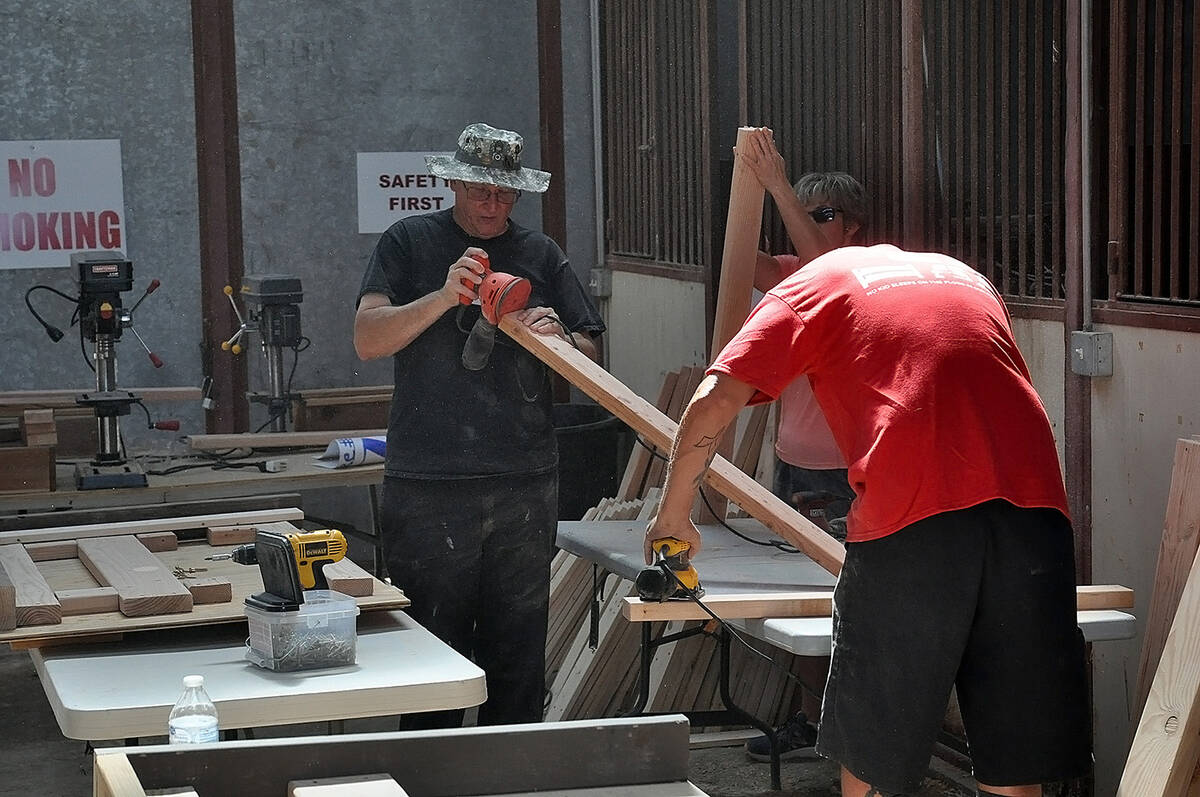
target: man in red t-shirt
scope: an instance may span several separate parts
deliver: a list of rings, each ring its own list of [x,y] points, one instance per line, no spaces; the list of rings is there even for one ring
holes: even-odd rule
[[[846,559],[834,595],[833,656],[823,702],[817,752],[842,764],[842,795],[902,793],[919,787],[952,687],[956,686],[981,794],[1038,795],[1044,782],[1084,776],[1090,768],[1090,733],[1082,639],[1076,624],[1073,544],[1062,477],[1050,424],[1013,336],[1005,306],[987,278],[952,257],[882,246],[841,248],[815,259],[771,290],[709,369],[680,422],[658,515],[649,524],[646,541],[672,536],[700,550],[701,537],[689,517],[693,497],[724,430],[743,406],[773,400],[796,377],[806,374],[845,460],[857,496],[849,513]]]

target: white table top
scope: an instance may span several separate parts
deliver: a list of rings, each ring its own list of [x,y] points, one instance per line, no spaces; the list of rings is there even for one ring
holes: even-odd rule
[[[182,691],[182,678],[189,674],[204,675],[206,689],[217,706],[220,728],[229,729],[378,716],[475,706],[486,700],[484,672],[400,611],[375,611],[359,615],[355,666],[283,673],[262,669],[244,660],[244,627],[232,636],[230,626],[167,632],[145,632],[124,642],[40,648],[30,651],[44,689],[63,734],[72,739],[97,740],[166,735],[168,713]]]
[[[745,541],[717,525],[700,525],[704,544],[697,565],[702,585],[708,595],[765,592],[832,591],[837,579],[802,553],[787,553]],[[557,542],[560,548],[600,565],[623,578],[632,580],[644,566],[642,547],[646,523],[631,521],[559,521]],[[796,655],[829,656],[831,651],[832,617],[802,617],[798,618],[739,619],[727,621],[734,627]],[[1077,611],[1079,625],[1087,642],[1132,638],[1135,633],[1135,617],[1129,613],[1113,610]],[[737,531],[756,540],[777,539],[756,519],[739,519],[729,522]]]

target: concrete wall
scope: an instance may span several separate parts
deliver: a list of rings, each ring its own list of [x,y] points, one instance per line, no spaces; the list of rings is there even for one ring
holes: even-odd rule
[[[706,363],[704,287],[701,283],[680,281],[627,272],[612,272],[612,297],[609,301],[608,366],[610,372],[639,395],[653,403],[657,397],[665,374],[683,366],[700,365]]]
[[[163,285],[136,313],[137,329],[166,363],[156,371],[134,338],[126,334],[118,348],[119,386],[200,385],[198,229],[190,16],[187,3],[160,3],[144,0],[115,4],[94,0],[48,4],[34,0],[8,0],[0,17],[0,109],[0,139],[11,140],[120,138],[127,219],[125,254],[134,261],[135,285],[141,290],[155,276]],[[0,307],[5,344],[0,351],[0,390],[95,388],[94,377],[80,351],[78,331],[67,327],[75,305],[40,291],[32,298],[44,317],[68,333],[53,344],[20,301],[27,288],[41,282],[73,295],[75,290],[66,268],[0,270],[0,291],[7,299]],[[203,430],[199,405],[164,407],[165,413],[182,418],[187,431]],[[145,437],[145,418],[137,411],[123,425],[131,436]],[[155,441],[163,443],[170,433],[156,433]]]
[[[344,4],[305,0],[238,0],[235,7],[245,273],[283,272],[301,277],[303,331],[313,344],[301,354],[294,387],[332,387],[390,382],[389,363],[359,364],[351,346],[353,305],[364,266],[378,236],[357,233],[356,152],[451,150],[462,126],[480,120],[524,134],[528,166],[540,165],[536,0],[515,0],[506,4],[381,0]],[[0,29],[0,140],[118,138],[122,143],[128,246],[138,285],[158,276],[164,286],[137,311],[137,328],[168,364],[155,371],[130,335],[118,346],[119,386],[201,385],[199,247],[190,3],[141,0],[115,4],[92,0],[8,0]],[[567,182],[568,254],[584,281],[596,260],[589,0],[563,0],[565,174],[554,176]],[[0,321],[8,332],[0,376],[0,390],[93,387],[92,376],[71,333],[56,345],[50,342],[19,299],[35,282],[74,292],[66,269],[0,270],[0,289],[11,299],[0,308]],[[526,194],[513,213],[520,223],[540,229],[541,197]],[[190,404],[161,408],[184,421],[183,433],[203,432],[202,410]],[[149,436],[136,416],[122,425],[130,444],[166,445],[164,432]],[[35,299],[48,318],[65,326],[73,305],[41,295]],[[251,388],[265,388],[262,354],[252,339]],[[251,423],[264,416],[256,406]]]

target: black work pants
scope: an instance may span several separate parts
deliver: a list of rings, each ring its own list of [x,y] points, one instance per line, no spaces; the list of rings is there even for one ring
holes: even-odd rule
[[[485,670],[488,699],[479,709],[479,725],[539,722],[543,718],[545,653],[549,590],[549,564],[554,551],[557,522],[557,472],[444,480],[386,478],[382,486],[380,513],[384,553],[391,581],[410,598],[409,616]],[[407,729],[461,726],[463,710],[406,715],[401,726]]]

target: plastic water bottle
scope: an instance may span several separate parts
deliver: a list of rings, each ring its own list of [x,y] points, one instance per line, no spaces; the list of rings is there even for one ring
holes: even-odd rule
[[[168,723],[169,744],[190,744],[219,741],[218,718],[216,707],[204,688],[204,677],[200,675],[188,675],[183,678],[184,691],[170,712]]]

